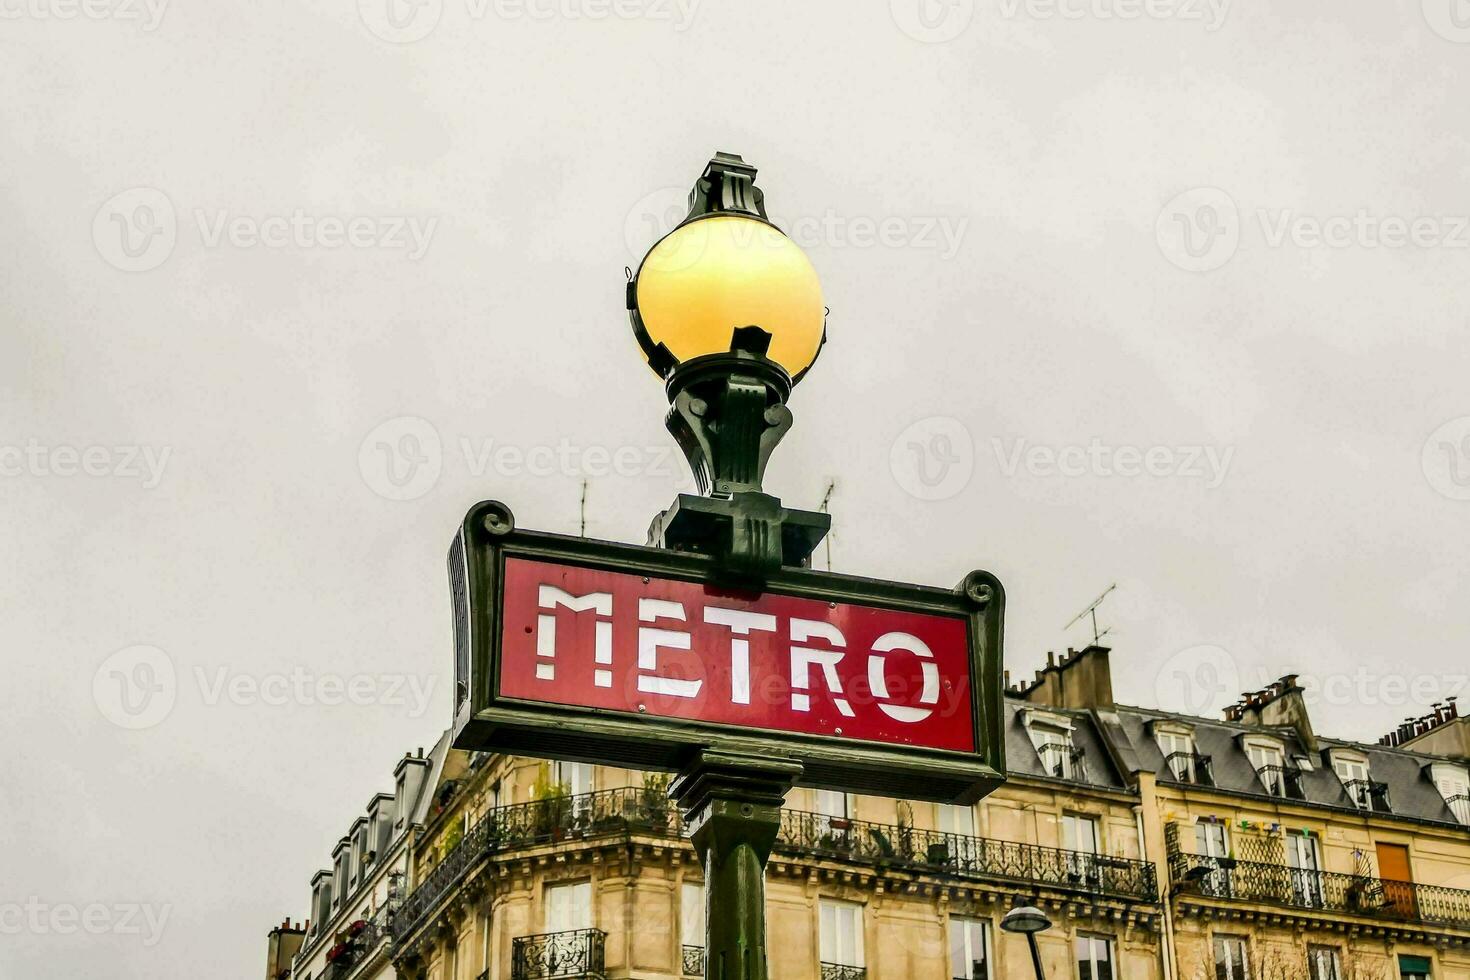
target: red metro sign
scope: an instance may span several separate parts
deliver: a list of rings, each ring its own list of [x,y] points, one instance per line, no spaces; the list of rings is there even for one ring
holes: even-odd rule
[[[944,800],[974,798],[996,785],[1003,770],[999,725],[1001,589],[992,576],[974,572],[953,592],[797,569],[783,569],[758,594],[733,590],[708,581],[708,559],[664,550],[517,531],[502,505],[487,503],[473,509],[451,551],[457,655],[456,745],[640,767],[676,768],[692,748],[707,746],[788,754],[804,762],[806,784]]]

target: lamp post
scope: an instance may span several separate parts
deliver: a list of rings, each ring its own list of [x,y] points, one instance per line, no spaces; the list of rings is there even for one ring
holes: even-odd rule
[[[830,526],[829,515],[785,508],[762,487],[769,456],[793,422],[787,402],[793,387],[812,366],[825,340],[825,310],[817,275],[801,249],[768,220],[754,168],[735,155],[716,153],[691,191],[687,218],[651,248],[628,283],[627,304],[634,332],[651,368],[663,379],[670,407],[665,421],[691,466],[701,495],[682,494],[650,526],[649,544],[712,556],[716,576],[757,589],[766,575],[785,565],[804,565]],[[670,786],[670,794],[684,811],[706,878],[706,977],[716,980],[768,980],[764,904],[764,869],[778,832],[784,795],[803,772],[802,764],[786,756],[702,751],[686,765]]]
[[[758,584],[765,572],[805,563],[830,526],[829,515],[783,508],[778,498],[763,492],[763,476],[770,455],[793,422],[787,402],[793,388],[813,365],[825,340],[825,310],[817,275],[802,250],[766,217],[763,192],[754,185],[756,169],[734,154],[716,153],[692,188],[687,218],[651,248],[628,283],[627,304],[634,332],[651,368],[664,380],[670,408],[665,421],[691,466],[701,496],[681,494],[650,526],[649,544],[712,555],[723,576]]]
[[[1026,935],[1037,980],[1046,980],[1036,938],[1036,934],[1051,927],[1052,923],[1041,909],[1031,906],[1017,906],[1006,913],[1001,922],[1001,928],[1007,931]]]

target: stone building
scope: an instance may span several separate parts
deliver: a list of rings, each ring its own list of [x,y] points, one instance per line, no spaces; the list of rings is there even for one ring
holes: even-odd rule
[[[1005,705],[1008,781],[972,808],[795,788],[788,796],[766,883],[771,974],[778,980],[971,980],[1033,976],[1025,941],[998,928],[1003,913],[1016,904],[1038,904],[1055,924],[1039,938],[1047,977],[1086,980],[1257,980],[1470,979],[1470,828],[1466,827],[1464,754],[1429,755],[1408,745],[1369,745],[1315,736],[1301,688],[1290,677],[1246,697],[1217,721],[1114,704],[1106,648],[1094,647],[1050,661],[1031,683],[1009,687]],[[394,842],[403,889],[365,885],[384,878],[382,862],[366,877],[349,860],[314,880],[313,905],[330,911],[325,929],[312,928],[292,970],[295,980],[345,980],[394,974],[412,980],[669,980],[703,975],[703,875],[660,774],[446,749],[443,739],[423,762],[425,782]],[[343,925],[391,915],[390,935],[344,939]],[[357,889],[338,902],[332,880]],[[345,948],[329,965],[323,950]]]

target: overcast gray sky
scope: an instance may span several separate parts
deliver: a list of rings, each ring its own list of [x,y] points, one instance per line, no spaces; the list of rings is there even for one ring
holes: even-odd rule
[[[526,527],[575,532],[584,476],[589,534],[636,542],[686,478],[660,422],[666,405],[626,326],[622,274],[676,217],[687,188],[716,149],[757,164],[771,213],[810,253],[831,309],[828,349],[791,401],[797,424],[774,460],[767,485],[793,506],[815,507],[832,479],[835,569],[947,586],[981,566],[1008,585],[1007,666],[1021,674],[1089,634],[1064,624],[1103,589],[1119,701],[1210,710],[1290,670],[1312,679],[1318,730],[1370,740],[1465,683],[1470,499],[1470,164],[1470,5],[1461,0],[1273,4],[1189,0],[913,0],[805,4],[703,0],[433,0],[175,4],[152,0],[0,0],[1,376],[5,710],[0,715],[0,972],[6,976],[255,977],[272,923],[306,915],[309,879],[405,749],[430,744],[448,719],[451,660],[444,550],[464,509],[485,496],[506,500]],[[90,928],[67,918],[98,902]]]

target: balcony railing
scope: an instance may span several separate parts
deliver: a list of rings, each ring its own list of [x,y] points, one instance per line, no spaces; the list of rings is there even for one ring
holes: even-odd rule
[[[1386,783],[1365,779],[1356,779],[1345,781],[1344,786],[1355,805],[1362,809],[1367,809],[1379,812],[1391,812],[1391,805],[1389,801],[1389,788]]]
[[[826,962],[820,962],[821,980],[865,980],[867,968]]]
[[[481,859],[500,851],[572,839],[593,838],[637,831],[662,836],[681,836],[684,827],[676,808],[666,797],[636,786],[502,806],[488,811],[414,890],[394,916],[392,929],[395,937],[408,936]]]
[[[552,980],[556,978],[603,978],[606,933],[596,929],[581,929],[519,937],[512,940],[511,980]]]
[[[1456,820],[1463,824],[1470,824],[1470,794],[1456,794],[1446,798],[1446,803]]]
[[[702,977],[704,973],[705,950],[703,946],[683,945],[682,950],[682,975],[690,977]]]
[[[1045,770],[1050,775],[1058,778],[1076,781],[1086,781],[1085,750],[1068,742],[1051,742],[1037,746],[1037,752]]]
[[[384,906],[369,919],[354,922],[341,934],[341,938],[328,952],[327,963],[320,980],[345,980],[379,945],[386,935],[389,918],[388,906]]]
[[[1470,929],[1470,890],[1251,862],[1177,853],[1171,860],[1171,866],[1182,880],[1193,882],[1200,893],[1212,897],[1308,909],[1319,912],[1339,912],[1387,920],[1432,923]]]
[[[822,854],[842,859],[904,868],[912,871],[966,878],[996,878],[1151,901],[1157,901],[1156,871],[1150,862],[1054,848],[856,820],[847,820],[839,830],[825,814],[783,809],[776,849]]]
[[[1215,786],[1210,755],[1186,752],[1175,752],[1169,754],[1165,759],[1167,771],[1174,782],[1206,786]]]
[[[1155,868],[1150,862],[841,818],[803,811],[783,810],[777,848],[905,868],[912,871],[965,878],[993,878],[1045,884],[1148,901],[1158,900]],[[633,787],[504,806],[489,810],[404,901],[392,919],[391,931],[397,939],[412,934],[478,863],[496,853],[553,842],[639,833],[671,838],[683,836],[686,828],[676,808],[667,798]]]
[[[1301,773],[1299,769],[1280,765],[1266,765],[1255,770],[1262,784],[1270,795],[1297,800],[1305,800],[1305,796],[1301,783]]]

